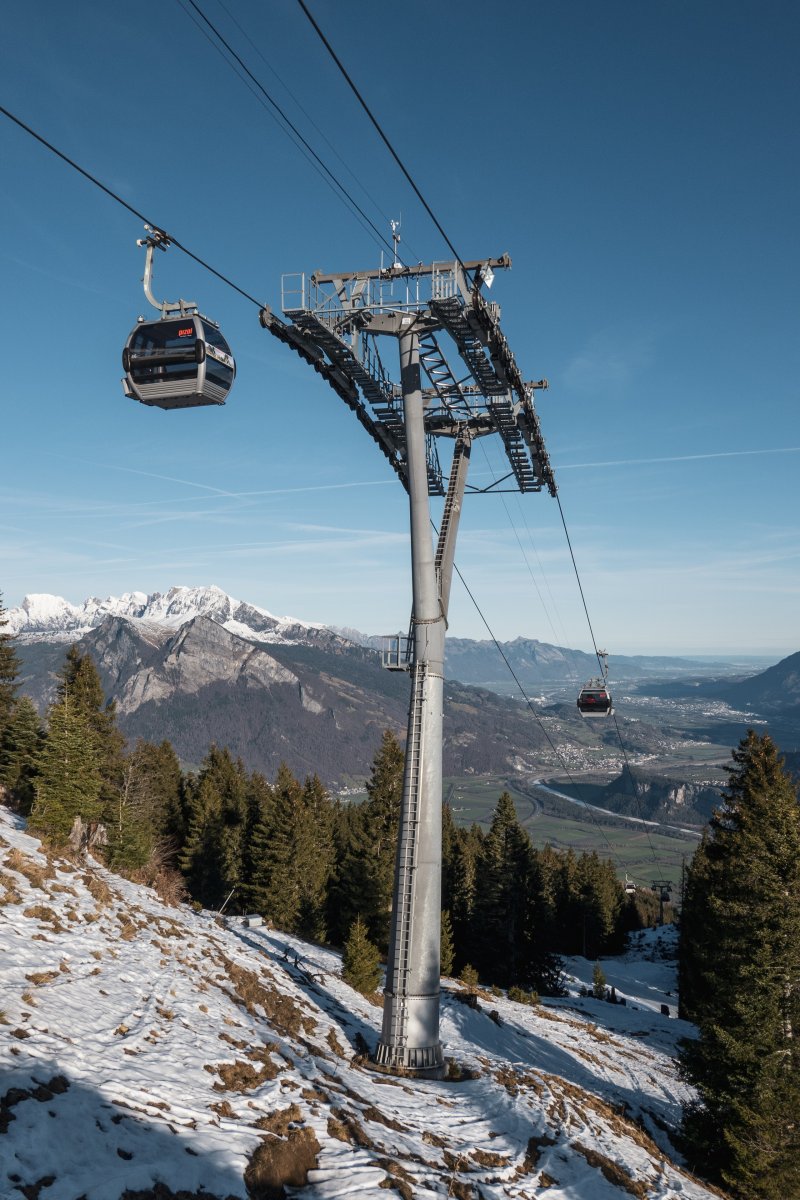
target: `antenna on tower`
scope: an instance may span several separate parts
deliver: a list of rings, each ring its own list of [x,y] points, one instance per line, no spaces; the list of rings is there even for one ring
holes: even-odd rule
[[[402,217],[398,220],[391,219],[390,221],[394,251],[394,260],[392,265],[393,269],[399,268],[403,265],[399,258],[398,249],[401,238],[399,233]]]

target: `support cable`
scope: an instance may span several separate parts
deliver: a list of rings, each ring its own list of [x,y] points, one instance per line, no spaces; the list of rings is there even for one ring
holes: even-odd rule
[[[562,765],[565,773],[576,791],[580,792],[580,784],[575,780],[563,755],[551,738],[534,706],[500,644],[458,566],[454,562],[454,570],[482,621],[490,637],[516,684],[527,706],[556,757]],[[617,856],[612,845],[596,817],[591,804],[584,802],[585,809],[607,846],[612,860],[617,864],[618,870],[625,872],[625,866]]]
[[[164,232],[158,224],[135,208],[97,178],[3,106],[0,104],[0,112],[64,162],[136,217],[144,224],[149,225],[160,232]],[[188,248],[172,235],[167,235],[171,244],[175,246],[195,262],[260,309],[264,309],[264,303],[257,299]]]
[[[574,570],[596,657],[601,670],[605,671],[604,663],[598,650],[581,580],[559,495],[555,494]],[[626,770],[630,779],[634,799],[639,813],[640,819],[644,820],[640,799],[616,715],[612,710],[612,715]],[[646,826],[645,830],[653,861],[657,861],[658,857]]]
[[[299,5],[346,81],[383,142],[387,148],[450,250],[459,264],[468,280],[469,275],[460,256],[408,170],[397,153],[348,72],[303,0],[298,0]]]
[[[344,169],[361,190],[377,212],[381,214],[388,227],[392,220],[383,210],[380,203],[367,189],[308,111],[275,69],[235,15],[223,0],[218,0],[219,5],[239,31],[254,52],[261,60],[280,85],[288,94],[294,103]]]
[[[390,253],[394,254],[394,248],[313,148],[282,108],[248,67],[240,56],[210,19],[205,14],[195,0],[178,0],[185,12],[187,3],[211,31],[217,40],[245,73],[267,102],[312,157],[314,161],[327,177],[326,182],[335,187],[359,215],[369,226],[379,241]]]

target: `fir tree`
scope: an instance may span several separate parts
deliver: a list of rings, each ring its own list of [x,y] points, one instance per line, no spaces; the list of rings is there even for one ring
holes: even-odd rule
[[[98,820],[102,810],[101,790],[102,780],[95,739],[81,713],[76,710],[66,697],[62,702],[53,705],[49,714],[47,734],[36,762],[36,795],[32,806],[30,826],[58,845],[66,845],[76,816],[88,824]]]
[[[191,895],[207,907],[219,908],[242,883],[244,840],[248,810],[246,776],[241,762],[233,760],[228,750],[212,746],[203,762],[199,775],[187,789],[187,830],[185,842],[179,857],[179,865],[186,878]]]
[[[335,828],[336,868],[330,891],[329,918],[333,938],[343,938],[357,917],[362,918],[370,937],[383,953],[387,950],[394,877],[394,867],[403,785],[403,753],[393,733],[386,731],[374,760],[370,779],[367,783],[368,798],[363,804],[350,806],[338,815]]]
[[[85,723],[94,739],[96,756],[101,778],[101,818],[113,823],[119,802],[119,791],[123,783],[125,739],[116,726],[116,703],[112,700],[106,702],[100,677],[94,661],[88,652],[82,652],[77,644],[73,644],[68,651],[59,676],[57,695],[59,703],[69,702],[72,712]]]
[[[681,939],[681,976],[684,1012],[699,1025],[699,1040],[684,1043],[681,1062],[686,1078],[697,1088],[699,1100],[687,1109],[684,1124],[685,1148],[694,1168],[727,1187],[742,1200],[779,1200],[800,1193],[800,842],[800,809],[795,791],[771,738],[749,731],[735,752],[722,807],[715,812],[687,873]]]
[[[108,841],[106,856],[109,863],[114,869],[136,870],[143,867],[157,854],[159,863],[164,864],[174,860],[178,847],[173,831],[180,805],[182,775],[176,755],[170,743],[166,741],[157,746],[140,739],[132,751],[124,758],[121,780],[115,791],[113,801],[107,801],[104,810]]]
[[[344,950],[342,964],[342,977],[351,987],[365,995],[371,995],[377,990],[381,976],[380,958],[378,949],[368,938],[366,927],[359,917],[352,925]]]
[[[369,932],[381,949],[387,946],[392,903],[396,851],[403,791],[404,754],[397,740],[391,730],[385,730],[373,764],[370,778],[367,782],[368,799],[365,808],[366,826],[370,845],[371,879],[375,890],[372,909],[374,915]]]
[[[318,942],[324,942],[328,933],[326,915],[329,885],[334,869],[334,851],[333,832],[335,808],[328,793],[316,775],[305,780],[302,797],[304,811],[303,818],[298,824],[295,851],[296,869],[300,884],[300,906],[298,915],[297,930],[302,936]]]
[[[267,852],[272,832],[274,797],[272,789],[265,778],[257,771],[248,778],[247,795],[247,829],[243,857],[243,873],[242,900],[245,911],[266,915],[267,907],[269,877],[267,863]]]
[[[482,976],[494,980],[504,986],[520,982],[525,940],[525,890],[530,854],[530,842],[527,834],[519,824],[513,802],[508,793],[503,793],[497,803],[489,832],[483,843],[477,867],[473,923],[474,959]]]
[[[448,977],[452,975],[455,961],[452,921],[448,910],[442,910],[441,917],[440,958],[440,968],[441,974]]]
[[[455,966],[463,966],[473,954],[473,921],[476,891],[477,866],[484,840],[483,830],[474,822],[469,830],[459,828],[452,842],[448,871],[451,882],[449,899],[455,946]]]
[[[35,706],[27,696],[22,696],[15,703],[0,746],[0,783],[5,786],[16,809],[24,815],[29,815],[35,798],[35,786],[38,757],[42,748],[43,736],[42,724]]]
[[[264,877],[263,910],[265,916],[278,927],[290,932],[298,931],[302,908],[303,891],[298,864],[298,848],[302,845],[305,858],[309,828],[301,785],[286,765],[281,763],[273,787],[273,799],[269,831],[265,842],[263,867]]]
[[[13,636],[6,632],[8,621],[2,599],[2,593],[0,593],[0,749],[2,749],[5,732],[11,717],[15,696],[18,686],[17,681],[21,665],[14,646]]]

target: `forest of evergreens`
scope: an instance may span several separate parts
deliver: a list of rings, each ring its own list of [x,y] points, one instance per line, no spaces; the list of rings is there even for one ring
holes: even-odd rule
[[[363,803],[342,803],[314,775],[300,781],[283,765],[273,781],[247,769],[224,748],[211,746],[197,772],[184,772],[169,741],[127,745],[116,725],[114,703],[106,703],[95,664],[77,645],[69,648],[45,722],[18,687],[19,663],[0,609],[0,798],[28,818],[29,828],[53,847],[88,847],[113,870],[215,911],[259,913],[277,929],[345,947],[345,976],[363,991],[375,991],[388,941],[396,839],[403,784],[403,749],[388,730],[377,747]],[[687,872],[681,923],[680,973],[682,1014],[697,1025],[700,1036],[683,1044],[682,1070],[697,1092],[685,1115],[681,1146],[694,1169],[742,1200],[783,1200],[800,1195],[800,814],[797,793],[770,738],[750,733],[734,753],[729,785]],[[655,923],[659,899],[645,890],[627,897],[611,862],[596,855],[534,847],[506,793],[499,797],[488,829],[457,827],[447,806],[443,813],[442,970],[470,981],[551,995],[561,991],[561,955],[581,954],[591,959],[621,951],[627,931]],[[595,994],[604,996],[597,968]]]

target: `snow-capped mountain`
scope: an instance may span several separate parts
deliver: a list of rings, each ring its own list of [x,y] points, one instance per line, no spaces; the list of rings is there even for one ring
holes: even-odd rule
[[[47,594],[26,595],[21,606],[9,610],[7,632],[17,637],[21,644],[42,641],[74,641],[98,626],[109,616],[156,624],[175,629],[199,616],[209,617],[235,634],[255,641],[290,644],[336,636],[319,624],[303,622],[291,617],[277,617],[266,610],[235,599],[215,585],[204,587],[173,586],[165,593],[155,592],[151,594],[136,591],[101,600],[92,596],[77,606],[60,597]]]

